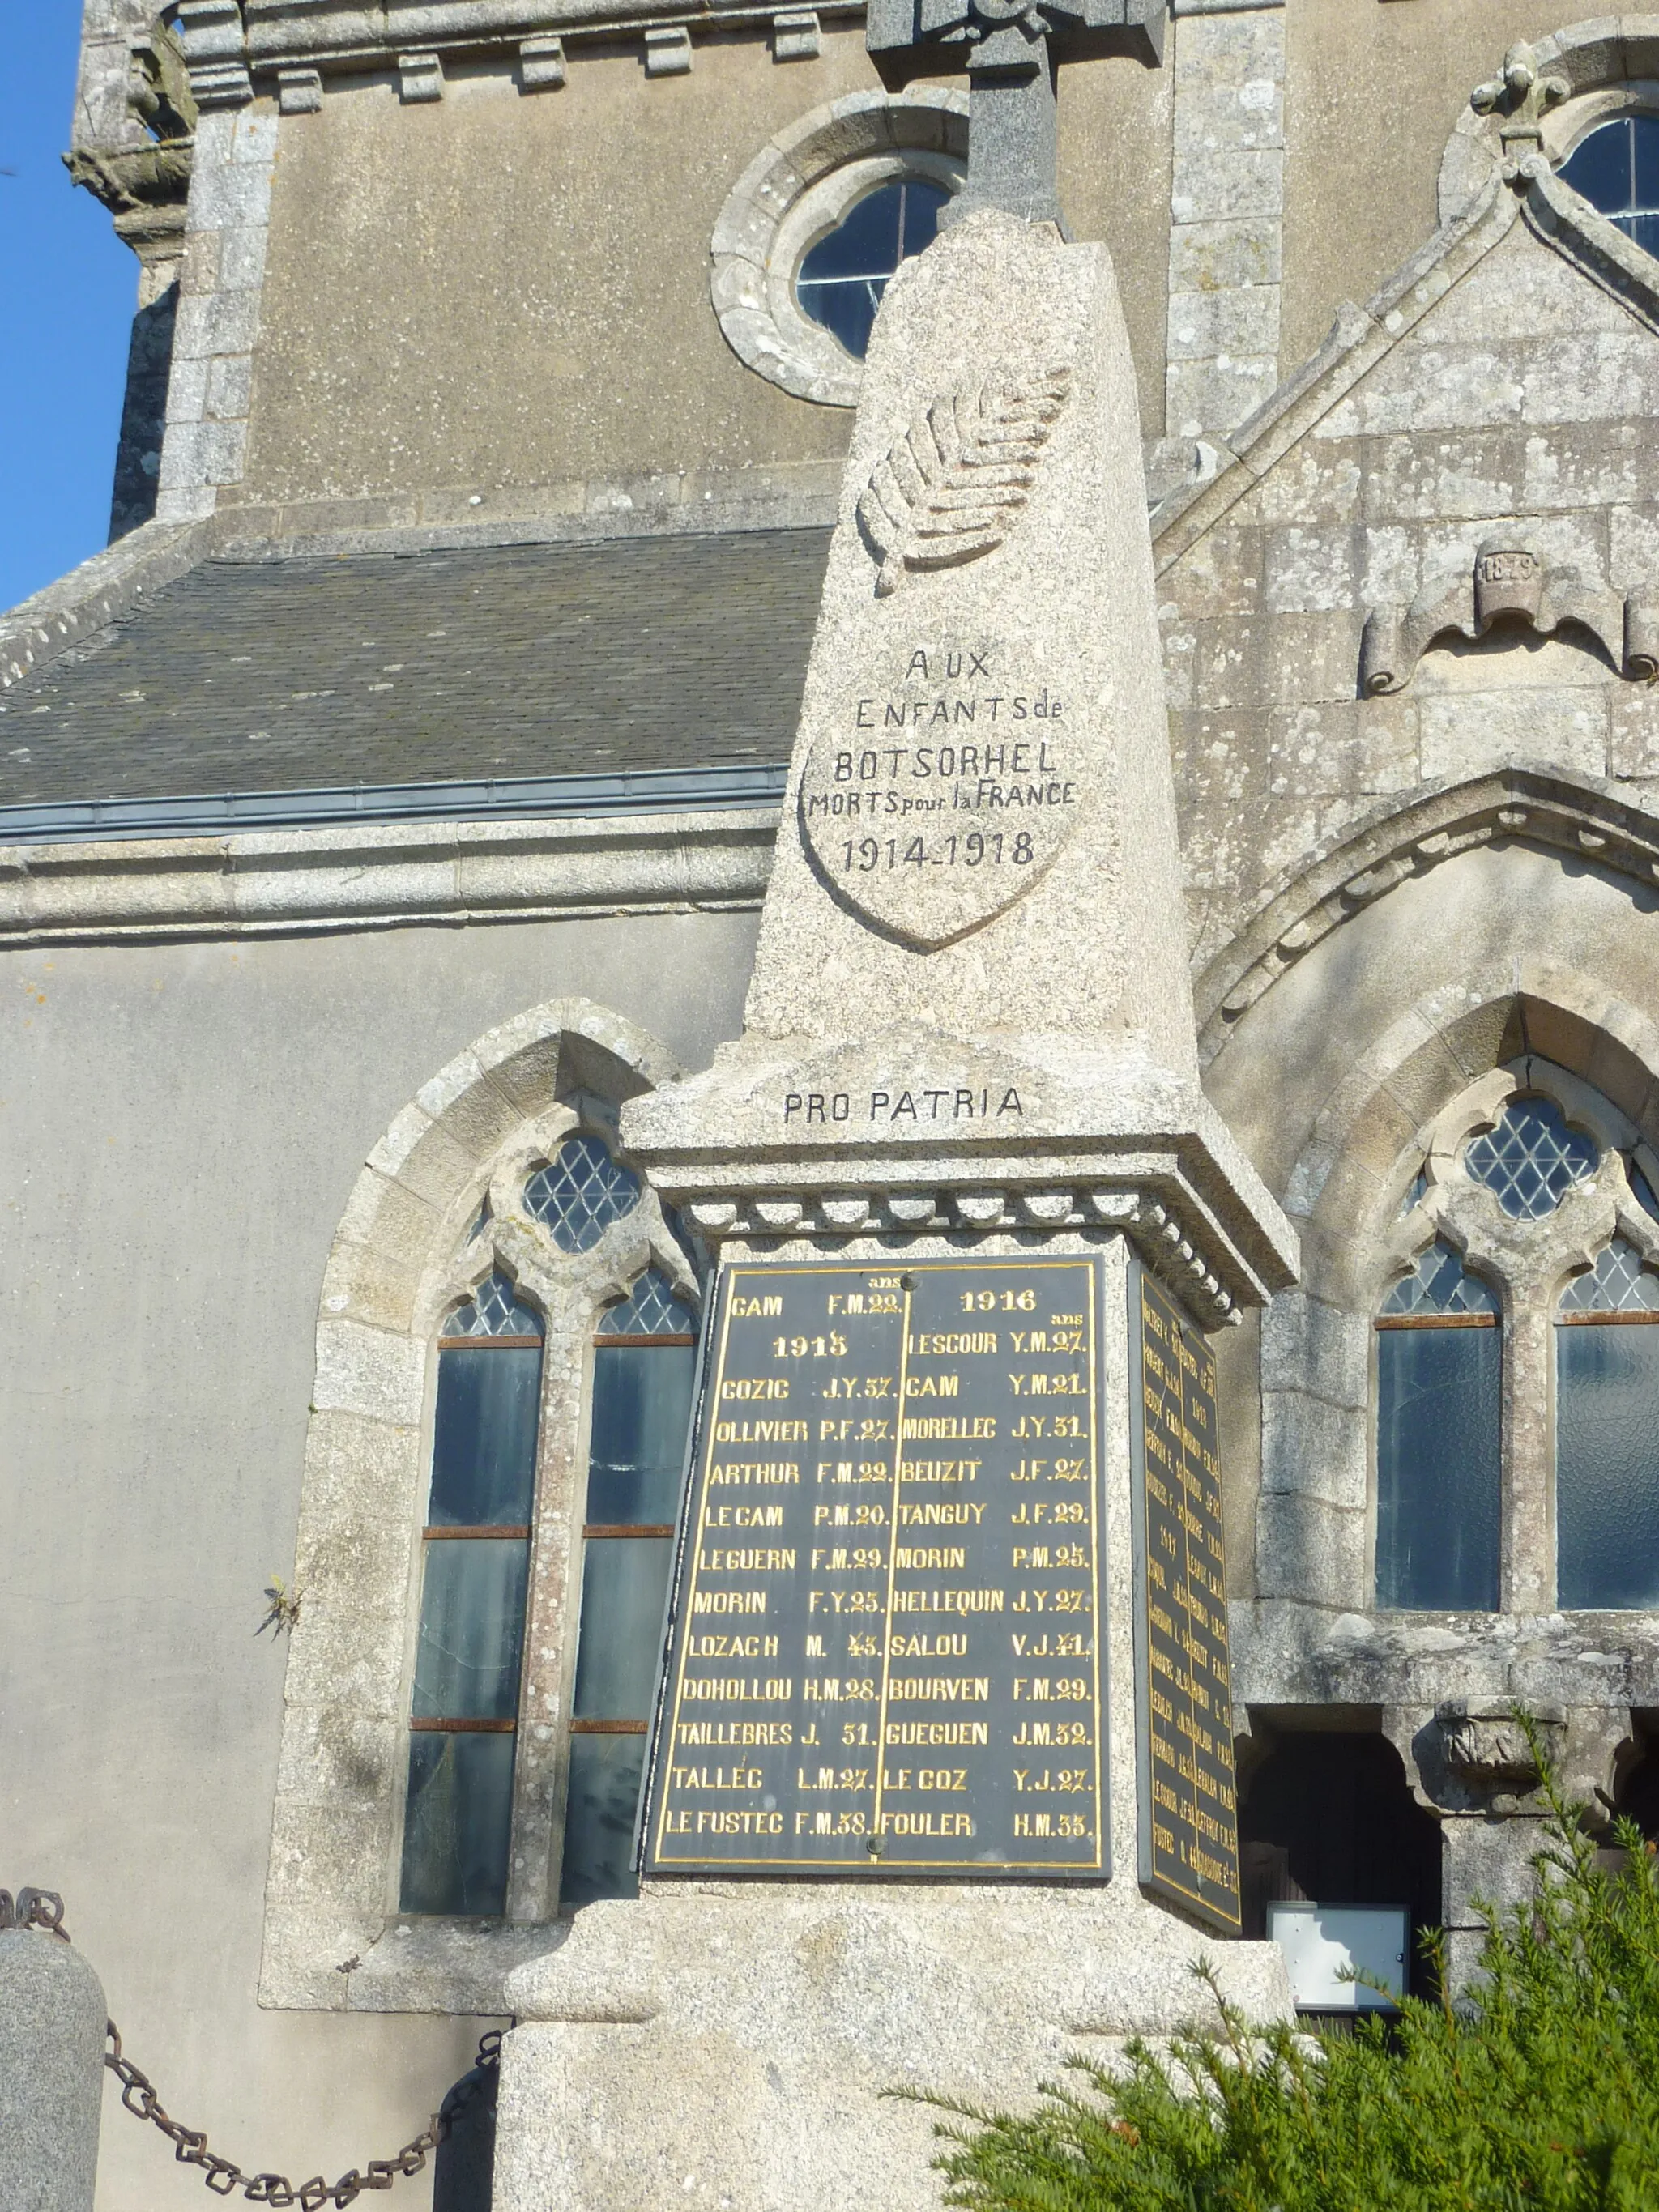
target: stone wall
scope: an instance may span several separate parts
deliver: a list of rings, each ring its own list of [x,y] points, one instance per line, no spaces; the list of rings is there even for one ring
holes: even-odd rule
[[[580,43],[538,59],[506,38],[423,56],[342,46],[297,17],[290,29],[324,68],[283,66],[278,10],[238,64],[239,17],[220,0],[193,0],[181,18],[211,136],[240,100],[284,108],[250,441],[240,472],[226,471],[242,417],[181,415],[172,512],[222,499],[270,503],[537,495],[555,512],[572,483],[607,483],[620,499],[655,477],[832,466],[845,445],[844,413],[790,397],[737,360],[723,342],[708,295],[708,244],[727,191],[770,137],[847,92],[877,87],[857,15],[824,16],[810,34],[775,36],[768,22],[709,23],[689,46],[604,36],[581,6],[568,12]],[[1334,9],[1316,0],[1207,2],[1176,10],[1161,70],[1121,59],[1066,64],[1060,73],[1061,196],[1076,235],[1110,246],[1125,295],[1146,438],[1173,446],[1153,458],[1157,489],[1210,465],[1194,447],[1226,434],[1318,345],[1345,301],[1366,297],[1433,229],[1443,153],[1509,42],[1559,27],[1549,0],[1413,0]],[[106,0],[90,0],[88,82],[106,110],[117,106]]]
[[[1260,477],[1236,471],[1237,495],[1170,559],[1161,585],[1192,929],[1200,969],[1238,932],[1284,872],[1298,868],[1371,808],[1422,783],[1466,781],[1520,757],[1583,775],[1648,778],[1656,728],[1652,691],[1622,674],[1623,636],[1497,629],[1480,642],[1456,636],[1425,653],[1401,689],[1367,696],[1361,689],[1361,641],[1368,614],[1470,575],[1480,545],[1504,532],[1535,544],[1542,563],[1573,569],[1588,590],[1615,599],[1647,592],[1659,555],[1659,483],[1644,420],[1659,396],[1659,337],[1517,220],[1507,193],[1485,217],[1496,242],[1478,232],[1376,303],[1369,340],[1357,324],[1346,335],[1358,373],[1348,385],[1334,368],[1307,393],[1307,427]],[[1411,325],[1391,339],[1387,318]]]
[[[6,1878],[60,1889],[77,1943],[100,1975],[131,2055],[155,2077],[169,2108],[248,2166],[332,2175],[406,2142],[469,2062],[477,2027],[469,2020],[264,2012],[255,2002],[288,1647],[255,1637],[272,1571],[290,1580],[323,1269],[367,1152],[429,1077],[485,1030],[565,990],[607,1002],[698,1065],[737,1027],[754,932],[751,915],[679,915],[143,946],[87,944],[5,953],[11,1097],[3,1291],[14,1347],[5,1477],[8,1769]],[[101,2212],[190,2212],[202,2182],[110,2100],[103,2128]],[[408,2207],[426,2203],[427,2179],[398,2184]]]
[[[529,97],[501,66],[448,70],[442,100],[404,103],[394,78],[329,80],[317,111],[283,116],[248,466],[237,495],[255,501],[374,497],[443,486],[483,494],[602,476],[617,483],[683,471],[771,470],[839,459],[848,415],[793,398],[740,363],[724,341],[709,300],[710,239],[731,187],[771,135],[848,91],[878,86],[857,26],[825,29],[818,58],[781,64],[752,36],[699,41],[688,74],[648,79],[633,52],[582,52],[562,88]],[[1107,235],[1120,256],[1151,425],[1158,422],[1167,183],[1168,88],[1158,72],[1096,62],[1063,74],[1064,188],[1080,235]]]
[[[1598,11],[1550,0],[1366,0],[1366,5],[1331,6],[1327,0],[1287,0],[1285,88],[1285,256],[1283,357],[1287,370],[1308,357],[1323,338],[1342,301],[1362,301],[1425,241],[1437,220],[1436,185],[1443,151],[1475,86],[1493,76],[1507,47]]]

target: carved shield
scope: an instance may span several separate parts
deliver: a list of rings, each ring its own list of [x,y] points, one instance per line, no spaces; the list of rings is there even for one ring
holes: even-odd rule
[[[821,874],[843,902],[900,940],[933,950],[978,927],[1020,899],[1053,862],[1080,813],[1084,793],[1080,703],[992,643],[915,649],[912,665],[845,699],[842,737],[820,738],[809,753],[798,797],[802,835]]]

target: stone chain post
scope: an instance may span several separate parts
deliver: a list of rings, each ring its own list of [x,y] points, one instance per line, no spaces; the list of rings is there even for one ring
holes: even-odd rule
[[[54,1929],[62,1908],[39,1892],[22,1891],[16,1902],[0,1891],[0,2204],[8,2212],[92,2212],[99,2139],[107,2013],[104,1991],[90,1965]]]

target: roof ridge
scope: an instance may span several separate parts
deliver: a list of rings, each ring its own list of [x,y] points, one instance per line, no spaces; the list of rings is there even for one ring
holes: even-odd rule
[[[118,619],[140,600],[175,580],[201,560],[212,536],[207,523],[172,524],[150,520],[118,540],[10,610],[0,613],[0,690],[7,689]]]

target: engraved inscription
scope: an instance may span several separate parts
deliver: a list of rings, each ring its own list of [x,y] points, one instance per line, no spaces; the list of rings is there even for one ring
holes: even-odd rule
[[[1064,686],[1038,669],[1019,666],[1003,643],[981,639],[905,641],[886,668],[848,693],[807,760],[798,796],[802,832],[822,871],[848,902],[921,943],[940,943],[1007,906],[1042,875],[1070,832],[1083,805],[1082,727]]]
[[[1008,1117],[1022,1117],[1025,1110],[1018,1089],[1002,1082],[992,1086],[899,1086],[854,1094],[848,1091],[789,1091],[784,1094],[781,1112],[786,1127],[805,1127],[864,1122],[866,1100],[868,1122],[902,1127],[944,1121],[995,1121],[1009,1127]]]
[[[1137,1510],[1143,1540],[1139,1605],[1139,1703],[1143,1791],[1141,1881],[1150,1891],[1235,1932],[1241,1925],[1238,1850],[1214,1358],[1208,1346],[1150,1277],[1141,1272],[1133,1316],[1140,1390]]]
[[[659,1728],[646,1840],[652,1873],[804,1869],[1101,1881],[1107,1863],[1097,1413],[1098,1264],[1066,1258],[912,1263],[901,1272],[862,1266],[732,1265],[723,1275],[675,1615],[669,1686]],[[780,1401],[805,1419],[802,1449],[738,1455],[720,1437],[724,1407]]]
[[[876,592],[884,597],[895,592],[907,571],[950,567],[978,559],[1002,544],[1026,505],[1045,448],[1069,395],[1072,370],[1058,364],[1033,376],[995,371],[981,381],[936,397],[915,418],[873,472],[858,503],[858,516],[879,563]]]

